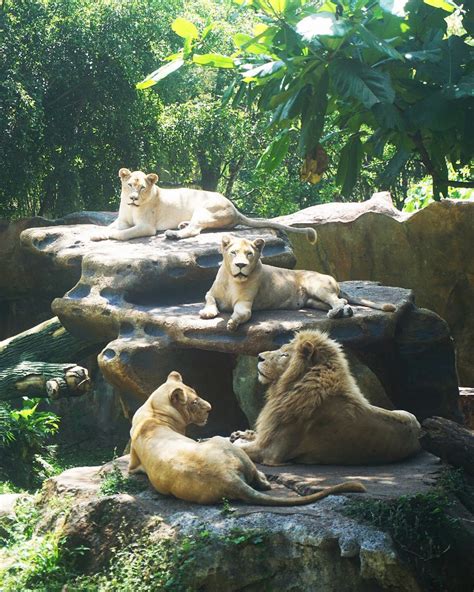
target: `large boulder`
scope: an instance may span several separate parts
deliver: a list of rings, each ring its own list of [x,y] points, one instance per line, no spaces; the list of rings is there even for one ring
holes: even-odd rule
[[[388,285],[402,286],[413,290],[418,305],[430,309],[447,321],[456,344],[457,364],[461,386],[474,386],[474,316],[471,311],[474,294],[474,201],[448,199],[433,203],[413,214],[401,213],[393,206],[389,193],[380,193],[364,203],[336,203],[314,206],[291,215],[278,218],[281,222],[298,226],[312,226],[318,229],[318,243],[310,250],[298,234],[291,234],[291,239],[297,260],[297,268],[315,270],[335,276],[339,281],[354,280],[376,280]]]
[[[273,481],[273,494],[286,498],[298,491],[307,494],[323,486],[336,484],[350,477],[363,480],[369,490],[365,495],[333,496],[316,503],[300,507],[263,507],[234,502],[221,506],[201,506],[162,496],[151,489],[145,476],[132,476],[140,492],[105,495],[100,493],[101,482],[107,472],[121,470],[126,477],[127,456],[115,461],[115,466],[73,468],[47,482],[39,506],[43,514],[43,530],[59,527],[69,548],[81,547],[87,550],[82,557],[82,570],[99,571],[113,556],[113,550],[133,542],[138,553],[140,537],[150,536],[153,543],[170,541],[175,550],[183,544],[194,549],[192,555],[186,555],[190,585],[181,589],[214,591],[229,590],[283,590],[333,592],[364,592],[368,590],[417,592],[423,589],[414,570],[404,559],[387,534],[347,516],[345,512],[349,499],[391,500],[399,496],[430,493],[436,481],[439,465],[436,458],[427,453],[402,463],[377,467],[261,467]],[[66,513],[54,511],[68,498],[75,500]],[[179,558],[176,566],[170,568],[170,576],[177,577]]]
[[[93,226],[75,226],[32,229],[22,233],[22,240],[28,250],[48,259],[60,274],[67,274],[83,265],[79,282],[61,298],[54,299],[52,308],[67,329],[77,335],[110,342],[99,355],[99,365],[106,378],[122,393],[124,407],[130,415],[165,378],[170,369],[180,370],[186,380],[210,400],[216,410],[208,430],[223,433],[245,425],[245,419],[236,406],[231,380],[236,355],[256,356],[259,352],[276,348],[290,340],[295,331],[305,328],[322,329],[339,341],[376,374],[393,406],[415,412],[421,419],[434,414],[459,420],[457,379],[454,364],[454,353],[447,325],[436,314],[416,308],[410,290],[385,287],[372,282],[345,282],[342,287],[349,294],[379,302],[392,302],[397,309],[393,314],[356,306],[353,318],[330,320],[324,312],[315,310],[258,312],[234,334],[226,330],[226,314],[211,320],[199,319],[199,313],[206,291],[213,281],[221,259],[219,252],[222,232],[207,233],[185,241],[171,242],[159,236],[125,242],[107,241],[98,244],[89,240]],[[265,236],[264,260],[272,264],[289,267],[295,262],[288,240],[270,230],[238,230],[233,232],[248,237]]]

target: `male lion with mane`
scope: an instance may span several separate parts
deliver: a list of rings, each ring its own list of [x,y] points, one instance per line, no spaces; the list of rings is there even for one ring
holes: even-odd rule
[[[260,259],[265,242],[261,237],[252,241],[227,235],[222,238],[223,263],[219,269],[215,280],[205,297],[205,306],[199,313],[201,318],[208,319],[217,317],[220,311],[233,312],[227,323],[227,329],[232,332],[250,319],[253,310],[273,310],[278,309],[297,310],[305,307],[326,310],[328,318],[335,318],[352,316],[353,312],[348,303],[357,304],[391,312],[395,311],[395,305],[387,303],[377,303],[364,299],[350,297],[342,292],[336,280],[331,276],[313,271],[285,269],[263,264]]]
[[[288,463],[357,465],[396,462],[419,452],[420,425],[414,415],[404,410],[387,410],[371,405],[361,392],[350,372],[348,364],[340,345],[322,332],[306,330],[297,333],[291,342],[276,350],[261,353],[258,358],[258,374],[260,382],[269,386],[266,396],[266,402],[257,420],[255,433],[251,430],[234,432],[231,437],[231,441],[246,452],[256,462],[271,465],[278,465]]]
[[[206,229],[230,229],[240,224],[254,228],[270,228],[304,234],[313,245],[318,237],[313,228],[295,228],[265,219],[252,219],[245,216],[238,211],[231,201],[220,193],[188,188],[166,189],[157,187],[158,175],[153,173],[147,174],[141,171],[132,171],[122,167],[118,172],[122,183],[121,198],[118,217],[113,223],[91,237],[93,241],[113,239],[122,241],[142,237],[153,236],[159,231],[165,231],[166,239],[182,239],[196,236]]]
[[[244,452],[230,443],[227,438],[215,437],[203,442],[197,442],[185,436],[186,426],[193,423],[202,426],[207,422],[211,406],[208,402],[200,398],[194,390],[183,383],[181,375],[175,371],[170,373],[165,384],[159,387],[138,410],[132,419],[129,473],[141,471],[146,473],[152,485],[158,492],[191,502],[206,504],[220,503],[223,498],[262,505],[291,506],[312,503],[331,494],[366,491],[360,482],[348,481],[307,496],[277,497],[257,491],[271,489],[269,482]]]

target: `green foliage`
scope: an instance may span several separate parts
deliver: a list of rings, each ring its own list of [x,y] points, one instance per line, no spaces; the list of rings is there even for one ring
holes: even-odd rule
[[[85,548],[78,548],[73,551],[68,550],[65,545],[65,540],[59,532],[35,533],[41,515],[32,496],[20,500],[15,507],[15,520],[3,527],[6,533],[0,540],[0,567],[0,579],[2,592],[17,592],[18,590],[40,592],[59,592],[72,576],[76,576],[75,565],[77,557],[84,553]],[[56,510],[63,512],[68,508],[60,508]]]
[[[0,60],[2,64],[0,138],[0,215],[7,217],[37,214],[61,215],[75,209],[104,209],[112,202],[117,191],[117,171],[122,166],[156,168],[156,142],[157,126],[156,117],[160,109],[158,95],[138,93],[133,86],[137,75],[149,71],[157,54],[172,51],[175,36],[168,27],[184,4],[179,0],[140,0],[129,2],[118,0],[33,0],[29,2],[4,2],[0,14]]]
[[[420,558],[424,561],[439,557],[449,549],[447,533],[457,526],[457,519],[452,518],[448,513],[452,503],[445,494],[437,491],[424,494],[419,494],[411,496],[403,496],[392,501],[376,500],[354,500],[347,510],[348,515],[365,520],[378,527],[388,530],[395,542],[405,551]]]
[[[2,478],[10,480],[14,485],[27,488],[35,488],[54,471],[49,462],[54,457],[54,450],[49,444],[50,438],[57,432],[59,425],[59,419],[52,411],[38,411],[39,399],[31,399],[24,397],[22,409],[14,409],[6,403],[0,403],[0,474]]]
[[[143,592],[153,592],[157,590],[172,592],[191,592],[199,589],[198,573],[202,558],[219,547],[239,547],[239,552],[248,545],[263,545],[266,540],[266,533],[258,530],[233,529],[226,535],[216,535],[203,527],[196,535],[177,539],[161,539],[157,541],[149,537],[145,537],[117,551],[105,573],[90,577],[80,578],[73,582],[68,589],[72,592],[82,592],[96,590],[102,592],[127,592],[136,588]]]
[[[378,179],[379,189],[388,188],[410,161],[420,160],[433,179],[435,200],[446,193],[449,184],[447,162],[456,171],[471,161],[474,151],[474,108],[473,15],[470,3],[455,12],[462,29],[454,28],[447,34],[446,11],[453,12],[455,5],[444,0],[410,0],[402,6],[387,1],[353,0],[328,1],[317,6],[305,0],[235,0],[245,10],[254,12],[259,20],[252,36],[239,33],[233,37],[237,50],[225,59],[220,55],[195,58],[194,48],[198,48],[203,39],[192,29],[192,37],[183,31],[185,42],[181,51],[168,59],[228,69],[232,62],[235,78],[224,97],[225,102],[233,98],[233,106],[244,103],[255,105],[263,112],[270,114],[272,139],[259,163],[268,173],[280,166],[289,148],[289,133],[298,133],[300,155],[308,157],[319,143],[324,146],[328,139],[328,120],[346,135],[346,142],[340,153],[336,182],[345,197],[350,196],[364,163],[364,156],[375,157],[383,152],[385,144],[394,147],[395,152]]]
[[[101,483],[99,491],[101,495],[112,495],[120,493],[130,493],[128,494],[138,493],[146,489],[147,485],[135,479],[124,476],[115,459],[113,460],[111,470],[101,474]]]

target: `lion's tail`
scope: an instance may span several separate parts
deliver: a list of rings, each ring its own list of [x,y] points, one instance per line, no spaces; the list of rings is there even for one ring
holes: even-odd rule
[[[244,481],[240,481],[239,492],[238,490],[239,497],[242,501],[259,505],[280,506],[292,506],[303,505],[315,502],[330,495],[346,493],[361,493],[366,491],[365,487],[358,481],[349,481],[333,486],[325,488],[318,492],[310,495],[304,496],[280,497],[260,492],[254,489]]]
[[[311,244],[315,244],[317,240],[317,232],[311,227],[300,228],[286,225],[265,219],[255,219],[249,218],[238,212],[237,224],[241,224],[253,228],[271,228],[284,231],[305,234],[308,240]]]
[[[341,298],[345,298],[349,304],[365,306],[371,308],[388,312],[394,312],[396,309],[396,305],[389,303],[378,303],[367,299],[354,297],[342,291],[341,291],[339,295]]]

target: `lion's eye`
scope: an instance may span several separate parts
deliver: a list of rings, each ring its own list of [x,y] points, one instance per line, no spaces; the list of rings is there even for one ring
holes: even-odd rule
[[[251,252],[249,252],[246,254],[248,258],[252,258],[253,257],[253,253]]]
[[[289,354],[285,353],[283,353],[282,352],[281,357],[289,357]]]
[[[236,255],[236,251],[230,251],[230,254],[234,256]]]
[[[128,183],[128,185],[131,189],[132,187],[132,183]]]

